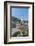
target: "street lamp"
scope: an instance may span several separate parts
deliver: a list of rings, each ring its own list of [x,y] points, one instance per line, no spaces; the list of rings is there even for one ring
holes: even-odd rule
[[[21,18],[20,26],[19,27],[20,31],[20,35],[23,36],[22,32],[24,31],[24,27],[23,16]]]

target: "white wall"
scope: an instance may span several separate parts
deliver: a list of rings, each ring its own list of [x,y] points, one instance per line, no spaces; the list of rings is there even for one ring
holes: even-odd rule
[[[4,2],[5,0],[0,0],[0,46],[35,46],[35,43],[30,43],[18,44],[13,44],[5,45],[4,42]],[[24,1],[29,2],[27,1],[31,2],[35,2],[35,0],[18,0],[20,1]],[[8,1],[10,0],[7,0]],[[17,0],[14,0],[15,1]],[[35,21],[35,20],[34,19],[34,21]],[[12,0],[12,1],[13,1],[13,0]]]

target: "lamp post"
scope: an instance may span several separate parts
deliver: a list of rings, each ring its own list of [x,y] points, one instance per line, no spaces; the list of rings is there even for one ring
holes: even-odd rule
[[[24,27],[23,16],[21,19],[19,30],[20,28],[20,35],[23,36],[22,32],[24,31]]]

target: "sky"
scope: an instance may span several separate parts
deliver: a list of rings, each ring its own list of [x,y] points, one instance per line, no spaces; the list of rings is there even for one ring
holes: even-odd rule
[[[28,8],[12,8],[11,11],[12,12],[11,15],[16,17],[20,19],[27,20],[28,20]]]

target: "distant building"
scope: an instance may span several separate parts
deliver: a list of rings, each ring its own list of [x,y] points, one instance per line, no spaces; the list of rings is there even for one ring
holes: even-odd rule
[[[22,21],[15,17],[11,16],[10,19],[10,23],[11,35],[15,34],[14,33],[19,31],[21,36],[22,34],[23,36],[22,32],[24,31],[24,35],[26,35],[28,30],[28,21]]]

